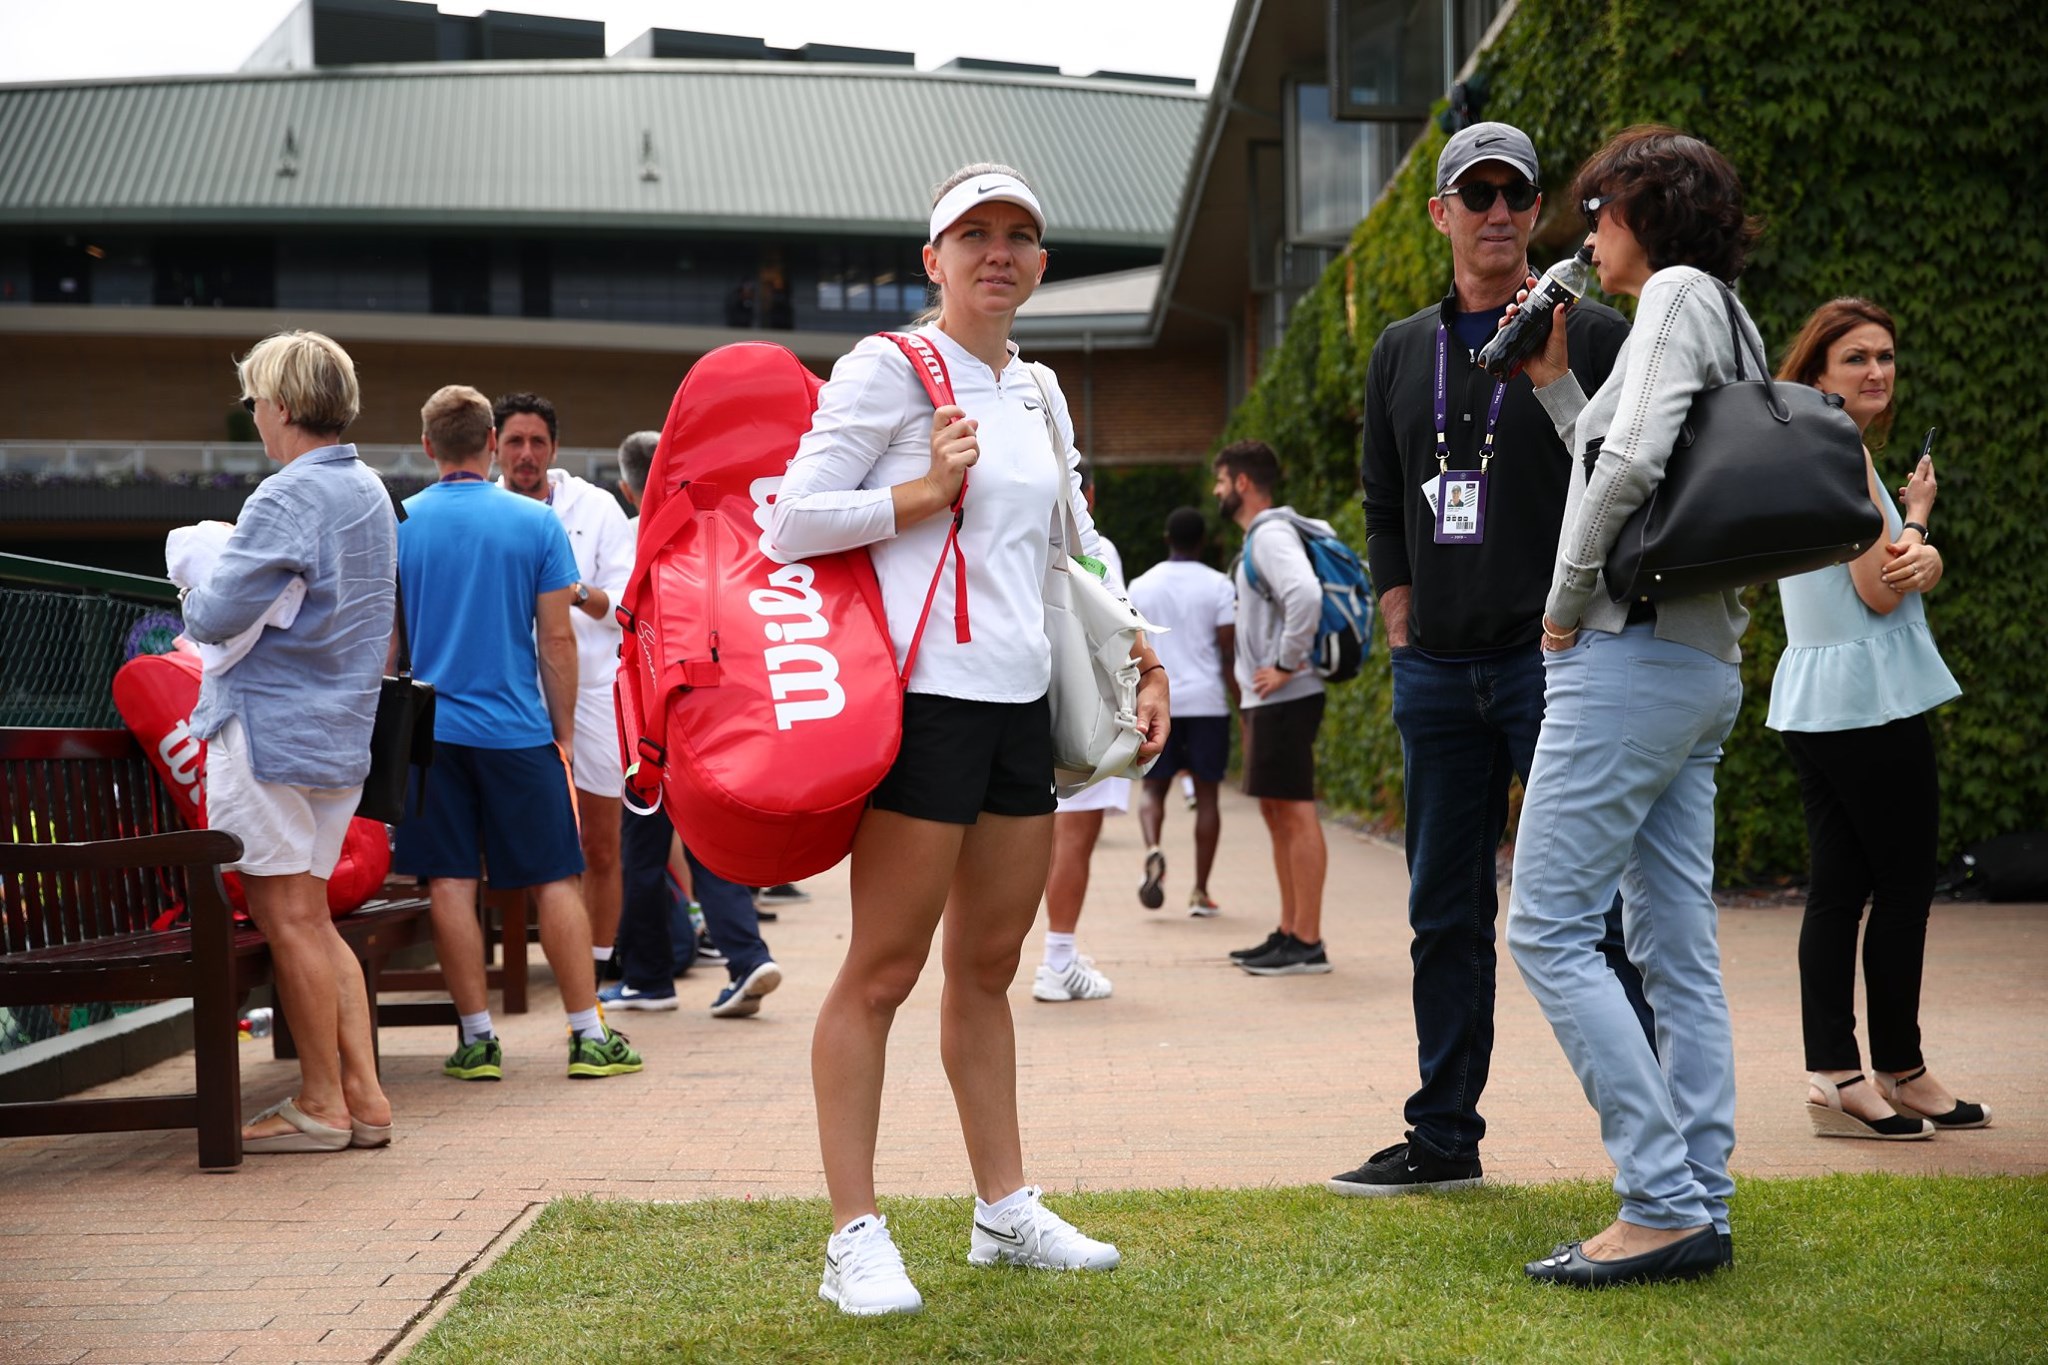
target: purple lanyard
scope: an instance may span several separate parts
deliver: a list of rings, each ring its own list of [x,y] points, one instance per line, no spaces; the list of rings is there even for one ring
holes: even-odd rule
[[[456,470],[440,477],[438,482],[445,484],[466,481],[483,481],[483,476],[471,471],[463,470]]]
[[[1447,327],[1440,322],[1436,335],[1434,405],[1436,451],[1441,473],[1449,470],[1450,453],[1447,435]],[[1490,402],[1480,455],[1480,471],[1484,472],[1494,453],[1494,440],[1506,385],[1504,381],[1496,384]]]

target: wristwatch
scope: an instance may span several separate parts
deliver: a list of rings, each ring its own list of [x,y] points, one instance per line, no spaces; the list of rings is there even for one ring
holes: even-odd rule
[[[574,585],[574,593],[573,604],[580,607],[587,603],[590,597],[590,591],[586,584],[579,582]]]

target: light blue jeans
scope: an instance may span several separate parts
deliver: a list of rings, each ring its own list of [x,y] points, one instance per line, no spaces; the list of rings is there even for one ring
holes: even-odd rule
[[[1626,1221],[1673,1230],[1708,1223],[1728,1231],[1729,1160],[1734,1144],[1734,1089],[1731,1026],[1721,975],[1712,887],[1716,766],[1740,705],[1738,668],[1697,649],[1655,638],[1653,625],[1639,623],[1617,634],[1586,630],[1570,650],[1546,653],[1546,707],[1518,832],[1507,937],[1514,956],[1600,1119]],[[1619,981],[1596,949],[1618,884],[1624,899],[1624,940],[1656,1017],[1657,1047],[1653,1054]]]

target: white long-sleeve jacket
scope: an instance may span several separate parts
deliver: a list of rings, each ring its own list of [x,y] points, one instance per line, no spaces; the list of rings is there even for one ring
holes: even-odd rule
[[[1050,649],[1044,628],[1043,590],[1058,496],[1070,499],[1085,553],[1095,554],[1098,540],[1080,490],[1071,419],[1056,380],[1045,385],[1063,448],[1053,451],[1043,412],[1041,391],[1013,344],[1002,372],[995,372],[934,326],[919,331],[942,353],[960,406],[978,424],[980,458],[969,474],[961,537],[967,566],[969,642],[956,639],[954,566],[949,561],[941,574],[909,690],[972,700],[1026,703],[1046,694],[1050,679]],[[777,554],[796,559],[868,545],[877,569],[899,668],[908,650],[946,541],[950,518],[936,515],[898,532],[890,489],[928,472],[934,406],[895,343],[871,336],[837,362],[773,504],[769,541]]]

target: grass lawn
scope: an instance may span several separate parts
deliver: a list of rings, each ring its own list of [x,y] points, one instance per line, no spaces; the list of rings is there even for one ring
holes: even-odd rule
[[[560,1200],[468,1291],[411,1358],[411,1362],[800,1361],[1855,1361],[1971,1362],[2048,1360],[2048,1179],[1845,1176],[1814,1180],[1743,1180],[1735,1204],[1736,1268],[1699,1282],[1587,1293],[1526,1284],[1520,1264],[1607,1223],[1615,1197],[1595,1183],[1507,1186],[1436,1198],[1338,1199],[1315,1189],[1137,1192],[1056,1196],[1049,1201],[1085,1231],[1120,1245],[1124,1266],[1111,1274],[1058,1274],[967,1266],[968,1199],[884,1200],[885,1212],[927,1306],[918,1318],[847,1319],[816,1297],[828,1216],[822,1200],[664,1204]]]

